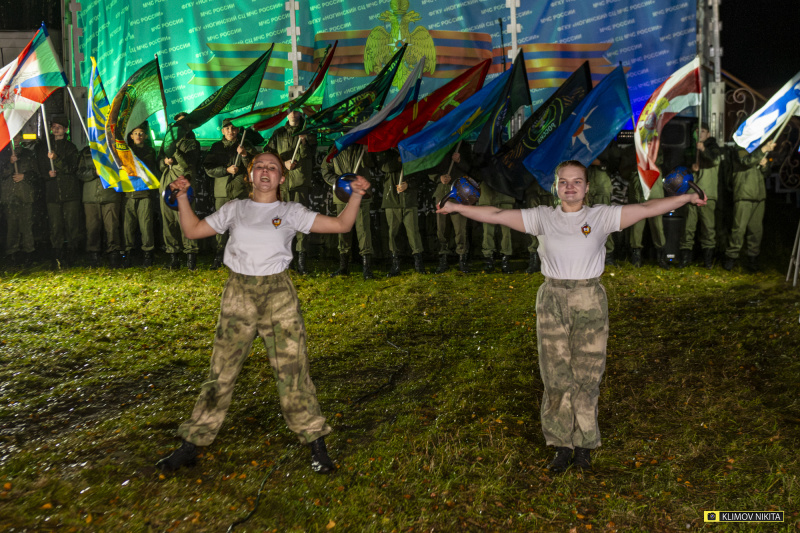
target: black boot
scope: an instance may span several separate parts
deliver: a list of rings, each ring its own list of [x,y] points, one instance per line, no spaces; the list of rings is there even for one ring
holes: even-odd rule
[[[489,272],[493,272],[494,270],[494,263],[493,256],[485,256],[484,259],[484,271],[488,273]]]
[[[222,251],[218,251],[216,254],[211,267],[212,270],[216,270],[222,267],[224,258],[224,248]]]
[[[391,265],[390,269],[387,274],[387,277],[394,277],[400,275],[400,261],[399,257],[396,253],[392,253],[391,258]]]
[[[657,258],[658,266],[663,269],[669,270],[670,266],[667,256],[666,251],[662,249],[657,249],[656,254],[657,252]]]
[[[182,445],[168,456],[158,461],[155,466],[163,472],[171,472],[176,470],[183,466],[193,466],[196,462],[197,450],[197,446],[187,441],[183,441]]]
[[[685,249],[680,250],[680,255],[679,268],[687,268],[692,261],[693,257],[692,250]]]
[[[707,269],[712,269],[714,264],[714,248],[704,248],[703,253],[704,267]]]
[[[197,254],[195,253],[188,253],[187,256],[187,261],[186,265],[189,271],[194,271],[197,269]]]
[[[731,271],[734,267],[736,262],[736,258],[732,258],[728,256],[725,256],[725,258],[723,262],[723,268],[728,271]]]
[[[170,262],[168,266],[169,269],[179,269],[181,265],[181,263],[180,254],[176,253],[170,253]]]
[[[505,255],[503,255],[501,261],[501,269],[503,273],[509,274],[514,272],[514,271],[510,264],[511,256]]]
[[[297,262],[297,272],[302,275],[306,275],[307,273],[306,265],[307,253],[305,252],[299,252]]]
[[[439,254],[439,262],[438,266],[436,270],[436,274],[441,274],[445,273],[448,269],[447,253],[443,254]]]
[[[116,269],[120,268],[121,262],[121,257],[119,252],[111,252],[107,254],[108,258],[108,267],[112,269]]]
[[[132,251],[123,251],[125,252],[121,252],[122,256],[121,258],[122,260],[122,268],[131,268],[132,266]]]
[[[92,268],[99,268],[101,265],[101,260],[100,253],[98,252],[91,252],[90,255],[90,265],[88,265]]]
[[[321,437],[310,443],[311,455],[311,467],[314,472],[320,474],[327,474],[335,470],[335,466],[331,459],[329,458],[325,442],[323,437]]]
[[[605,265],[608,266],[616,266],[614,255],[613,251],[607,251],[606,254],[605,261]]]
[[[754,273],[759,271],[758,256],[747,256],[747,262],[746,267],[749,272]]]
[[[641,248],[635,248],[631,250],[630,261],[633,267],[638,268],[642,266],[642,253]]]
[[[460,272],[465,273],[470,273],[470,269],[468,261],[468,255],[466,254],[463,254],[459,255],[459,268]]]
[[[371,254],[365,254],[362,256],[363,264],[363,268],[362,272],[363,276],[363,279],[368,280],[374,279],[374,275],[372,271],[372,262],[371,258],[372,258]]]
[[[349,275],[350,271],[349,266],[349,254],[340,254],[340,261],[338,270],[334,271],[330,277],[343,276]]]
[[[143,255],[143,267],[147,268],[152,267],[153,263],[154,256],[152,251],[145,251]],[[127,252],[125,257],[127,262],[126,267],[130,268],[131,264],[129,258],[131,252]]]
[[[556,447],[556,455],[547,468],[550,471],[556,473],[564,472],[570,465],[572,458],[573,450],[566,447]]]
[[[426,272],[424,265],[422,253],[413,254],[414,260],[414,267],[416,272],[421,274],[425,274]]]
[[[540,259],[538,252],[535,251],[530,253],[529,260],[529,264],[527,270],[526,268],[526,273],[531,274],[538,272],[540,272],[541,268],[541,264]]]
[[[591,468],[590,454],[591,450],[584,448],[576,447],[574,450],[573,465],[578,468],[587,470]]]

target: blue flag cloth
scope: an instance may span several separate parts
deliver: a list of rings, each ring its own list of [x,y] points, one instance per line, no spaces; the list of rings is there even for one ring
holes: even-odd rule
[[[740,146],[746,149],[748,153],[752,153],[762,144],[792,116],[800,114],[800,106],[800,71],[776,93],[766,104],[747,119],[737,130],[732,139]]]
[[[444,116],[417,133],[401,141],[398,146],[406,175],[437,165],[444,157],[452,146],[481,126],[490,118],[490,110],[494,109],[504,90],[513,70],[507,70]]]
[[[610,73],[582,100],[580,104],[562,124],[541,143],[524,161],[524,165],[536,178],[539,184],[546,190],[550,190],[554,179],[554,169],[561,161],[576,160],[587,166],[601,153],[622,128],[625,123],[631,120],[632,112],[623,68],[619,66]]]

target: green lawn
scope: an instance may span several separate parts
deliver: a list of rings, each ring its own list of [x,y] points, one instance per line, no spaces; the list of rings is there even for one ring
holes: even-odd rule
[[[727,525],[724,530],[797,531],[800,526],[800,465],[796,446],[800,440],[800,297],[775,269],[756,275],[698,268],[664,271],[650,265],[638,270],[625,265],[604,274],[611,314],[608,366],[601,390],[600,419],[603,440],[590,473],[549,474],[544,468],[553,454],[543,443],[538,414],[542,389],[536,356],[535,293],[544,278],[539,274],[412,274],[366,282],[355,274],[343,281],[323,273],[294,279],[304,308],[314,380],[322,407],[335,431],[326,441],[339,470],[327,478],[310,472],[309,453],[284,426],[264,348],[258,341],[238,383],[231,411],[216,442],[204,452],[197,466],[163,477],[153,463],[180,443],[173,434],[190,410],[207,369],[225,271],[87,270],[6,272],[0,283],[0,531],[224,531],[254,507],[259,487],[267,475],[256,514],[235,531],[683,531],[703,528],[703,510],[786,511],[782,526]]]

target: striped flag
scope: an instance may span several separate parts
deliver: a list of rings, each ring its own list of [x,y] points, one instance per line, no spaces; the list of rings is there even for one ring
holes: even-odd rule
[[[660,135],[663,128],[674,116],[690,106],[699,105],[701,100],[701,92],[699,68],[699,57],[695,59],[674,73],[661,84],[652,95],[643,109],[635,127],[634,138],[639,175],[645,199],[649,197],[650,190],[660,175],[656,162],[657,155],[660,143]]]
[[[800,114],[800,71],[776,93],[766,104],[747,119],[744,123],[740,125],[733,137],[734,141],[750,153],[756,150],[771,135],[793,116]]]
[[[0,149],[4,148],[54,91],[67,85],[67,80],[49,37],[46,27],[43,23],[32,39],[17,57],[0,71]]]

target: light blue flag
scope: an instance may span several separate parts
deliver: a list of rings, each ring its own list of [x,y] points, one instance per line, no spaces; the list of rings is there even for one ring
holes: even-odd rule
[[[435,166],[446,156],[451,147],[480,127],[487,121],[504,91],[506,84],[514,69],[504,72],[440,119],[413,135],[401,141],[398,145],[405,173],[407,175]]]
[[[415,101],[418,97],[421,79],[426,57],[422,56],[415,68],[408,77],[396,96],[380,111],[363,123],[357,126],[346,134],[334,141],[338,152],[342,152],[349,146],[355,143],[379,125],[385,121],[391,120],[401,113],[410,101]]]
[[[737,130],[732,139],[740,146],[746,149],[748,153],[752,153],[762,144],[792,116],[800,114],[800,71],[776,93],[764,106],[748,118]]]
[[[524,165],[536,178],[539,184],[546,190],[550,190],[554,179],[554,169],[561,161],[576,160],[587,166],[601,153],[626,123],[631,120],[632,112],[623,68],[619,66],[610,73],[582,100],[580,104],[562,124],[546,138],[544,142],[524,160]]]

